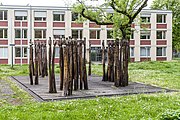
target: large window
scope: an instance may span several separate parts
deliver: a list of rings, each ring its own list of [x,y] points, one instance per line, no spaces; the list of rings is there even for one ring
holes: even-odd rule
[[[7,38],[7,29],[0,29],[0,38]]]
[[[34,17],[35,21],[46,21],[46,16],[47,16],[45,11],[35,11],[34,13]]]
[[[15,20],[27,20],[27,11],[15,11]]]
[[[82,39],[83,34],[83,30],[72,30],[72,38],[81,39]]]
[[[8,56],[8,48],[6,47],[0,47],[0,58],[7,58]]]
[[[157,14],[157,23],[166,23],[166,15],[164,14]]]
[[[53,37],[56,39],[64,38],[65,36],[65,30],[61,29],[57,29],[53,30]]]
[[[157,39],[166,39],[166,31],[157,31]]]
[[[142,16],[141,19],[142,23],[150,23],[150,17]]]
[[[15,29],[15,38],[27,38],[27,29]]]
[[[7,11],[0,10],[0,20],[7,20]]]
[[[157,47],[156,55],[159,56],[166,56],[166,47]]]
[[[107,30],[107,39],[113,39],[113,30]]]
[[[141,31],[140,34],[140,38],[143,39],[150,39],[150,31]]]
[[[148,57],[147,56],[149,57],[150,55],[150,47],[140,47],[140,56]]]
[[[53,14],[53,21],[64,21],[65,13],[60,11],[54,11]]]
[[[130,47],[130,57],[134,57],[134,47]]]
[[[15,47],[15,57],[21,57],[21,47]],[[22,57],[27,57],[27,47],[22,47]]]
[[[35,31],[35,38],[41,38],[39,39],[46,38],[46,30],[45,29],[41,30],[43,29],[38,29],[36,30]]]
[[[101,47],[91,47],[91,60],[94,61],[101,61],[102,60]]]
[[[79,14],[77,13],[72,13],[72,21],[76,21],[78,18]]]
[[[100,30],[90,30],[90,39],[100,39]]]

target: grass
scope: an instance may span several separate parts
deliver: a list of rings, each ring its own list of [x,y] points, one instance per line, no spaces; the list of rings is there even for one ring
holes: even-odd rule
[[[12,120],[25,120],[23,119],[32,120],[42,120],[46,119],[51,120],[91,120],[100,120],[98,119],[107,120],[156,120],[160,119],[161,115],[167,111],[176,110],[180,110],[180,92],[168,93],[161,93],[141,95],[134,95],[117,97],[105,98],[99,98],[87,100],[88,99],[82,100],[74,100],[64,101],[50,102],[36,103],[30,101],[28,96],[25,92],[22,95],[23,91],[16,86],[18,91],[17,98],[23,99],[25,104],[14,106],[8,104],[0,108],[0,119],[5,120],[3,119]],[[134,63],[130,63],[129,67],[129,71],[130,81],[141,82],[162,87],[173,89],[180,90],[180,60],[175,60],[171,62],[148,62]],[[10,75],[28,75],[28,69],[27,64],[21,67],[15,66],[13,70],[9,66],[5,65],[6,66],[0,66],[0,77],[3,78]],[[92,74],[102,75],[102,65],[92,65]],[[59,68],[57,65],[55,72],[59,73]]]

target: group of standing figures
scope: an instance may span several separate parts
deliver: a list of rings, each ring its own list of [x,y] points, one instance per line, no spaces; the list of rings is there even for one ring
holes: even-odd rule
[[[48,49],[45,42],[36,42],[35,41],[34,46],[30,40],[30,62],[29,66],[30,84],[33,85],[33,84],[37,85],[39,84],[39,76],[43,77],[48,76],[49,84],[49,93],[57,93],[56,87],[55,72],[55,53],[56,47],[59,47],[59,58],[60,80],[60,90],[63,90],[63,95],[66,96],[72,95],[72,90],[84,89],[87,90],[88,88],[87,74],[86,67],[86,39],[80,40],[72,40],[72,38],[69,38],[57,40],[51,40],[51,38],[49,38],[48,45]],[[102,42],[102,48],[101,52],[102,54],[103,74],[102,81],[106,81],[113,82],[116,87],[122,86],[123,87],[128,85],[128,63],[127,59],[129,59],[129,43],[125,41],[117,41],[119,40],[109,42],[107,48],[105,47],[104,40]],[[89,66],[88,75],[91,75],[91,45],[89,42]],[[105,57],[106,53],[107,53],[108,59],[107,71],[106,72]],[[33,83],[33,77],[35,82]]]
[[[34,77],[35,85],[38,85],[38,80],[40,75],[43,77],[48,76],[49,84],[49,93],[57,93],[56,87],[55,72],[55,51],[58,46],[59,48],[59,54],[60,84],[60,90],[63,90],[63,95],[66,96],[72,95],[72,90],[84,89],[87,90],[88,88],[87,76],[86,67],[86,39],[82,40],[72,40],[70,37],[69,39],[51,40],[51,38],[49,38],[48,45],[48,49],[46,43],[40,42],[35,42],[34,45],[30,41],[30,62],[29,66],[30,84],[33,85],[33,75]]]

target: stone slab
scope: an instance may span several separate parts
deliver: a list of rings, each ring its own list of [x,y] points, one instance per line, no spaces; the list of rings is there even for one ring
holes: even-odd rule
[[[48,79],[47,77],[43,78],[40,77],[39,80],[39,85],[30,85],[30,83],[29,76],[11,76],[12,80],[14,80],[22,87],[27,91],[34,97],[38,100],[41,101],[47,101],[60,100],[69,99],[86,98],[90,98],[100,96],[107,96],[126,95],[137,94],[150,93],[167,92],[171,91],[169,90],[158,87],[147,85],[140,83],[133,82],[129,82],[129,85],[125,87],[115,87],[113,82],[104,82],[102,81],[102,77],[94,76],[88,76],[88,82],[89,90],[81,90],[73,91],[73,95],[67,97],[63,96],[63,91],[61,91],[59,90],[60,86],[60,81],[58,76],[56,76],[56,83],[57,93],[49,93],[48,90]]]

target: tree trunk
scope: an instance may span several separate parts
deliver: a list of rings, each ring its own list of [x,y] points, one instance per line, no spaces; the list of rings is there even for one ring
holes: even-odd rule
[[[102,81],[107,81],[106,77],[105,68],[106,70],[105,65],[105,48],[104,41],[103,39],[102,46],[102,57],[103,71],[103,76]]]
[[[88,86],[87,77],[86,64],[86,38],[84,38],[84,50],[83,63],[83,75],[84,89],[87,90],[88,90]]]
[[[89,67],[88,74],[90,77],[91,73],[91,43],[89,41]]]
[[[39,75],[38,72],[38,57],[39,53],[38,50],[38,46],[36,42],[35,47],[35,85],[38,85],[39,80],[38,82]]]

